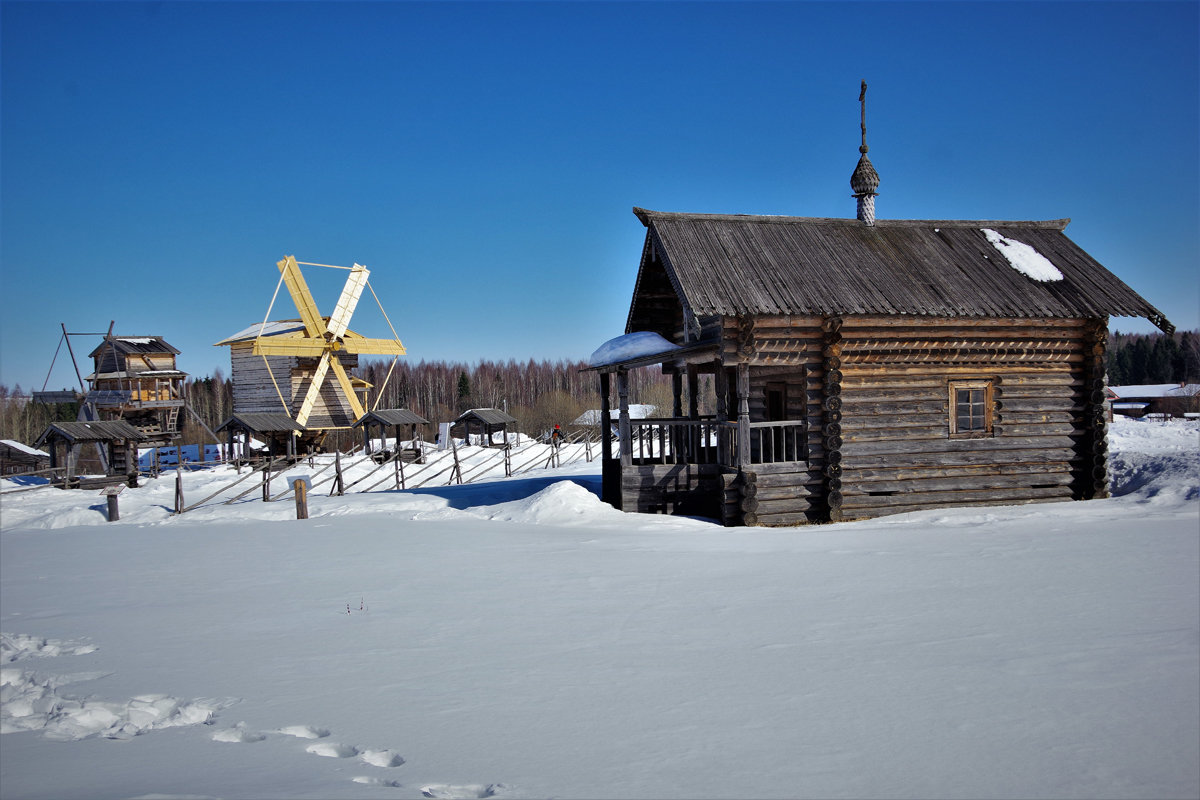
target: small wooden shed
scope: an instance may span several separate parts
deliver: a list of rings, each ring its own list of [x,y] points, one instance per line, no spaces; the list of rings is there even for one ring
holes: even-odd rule
[[[474,427],[483,439],[483,446],[490,447],[504,447],[507,443],[506,433],[508,425],[517,423],[516,419],[500,409],[492,408],[479,408],[466,411],[459,415],[452,424],[452,434],[461,435],[468,441]],[[498,444],[494,439],[496,432],[501,434],[501,440]]]
[[[137,486],[138,470],[138,443],[144,438],[137,429],[124,420],[82,422],[56,422],[48,426],[36,440],[34,447],[45,447],[49,454],[50,468],[63,470],[63,488],[84,487],[123,481],[132,488]],[[103,477],[93,480],[77,480],[80,447],[93,444],[104,449],[107,468]]]
[[[217,433],[226,432],[228,439],[229,453],[235,453],[235,445],[239,440],[242,445],[242,458],[249,461],[252,457],[251,441],[254,437],[266,443],[270,459],[285,454],[293,458],[297,457],[297,434],[302,434],[305,430],[288,415],[283,413],[236,413],[227,419],[216,429]]]
[[[364,449],[368,453],[372,453],[372,430],[378,429],[380,439],[386,438],[386,430],[391,426],[397,447],[399,447],[402,437],[402,427],[408,426],[408,438],[414,442],[411,452],[419,457],[421,453],[417,425],[426,425],[430,422],[409,409],[383,409],[368,412],[353,425],[362,428]]]
[[[625,510],[702,514],[736,524],[782,525],[859,518],[937,507],[1106,497],[1105,356],[1108,315],[1145,317],[1165,331],[1174,330],[1164,315],[1074,243],[1063,232],[1069,220],[1041,222],[874,220],[873,207],[857,219],[674,213],[633,209],[647,231],[625,333],[654,332],[669,341],[659,352],[637,352],[592,366],[600,378],[604,430],[610,430],[610,381],[616,378],[619,450],[605,448],[603,497]],[[674,376],[676,403],[673,417],[634,421],[628,413],[628,370],[655,363]],[[696,400],[699,374],[713,374],[715,417],[700,417]],[[693,402],[685,411],[679,403],[685,379]]]

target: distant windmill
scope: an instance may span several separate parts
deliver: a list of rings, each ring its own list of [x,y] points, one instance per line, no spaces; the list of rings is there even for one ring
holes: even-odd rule
[[[299,314],[299,319],[268,322],[279,287],[269,306],[265,321],[216,344],[231,346],[235,413],[286,413],[311,432],[350,427],[367,412],[357,393],[367,385],[350,377],[346,370],[356,366],[358,355],[402,355],[407,352],[392,328],[393,339],[366,338],[349,330],[349,322],[368,283],[369,269],[354,263],[331,316],[321,316],[299,266],[330,266],[297,261],[293,255],[278,261],[281,284],[286,286]],[[335,380],[326,380],[331,371]]]

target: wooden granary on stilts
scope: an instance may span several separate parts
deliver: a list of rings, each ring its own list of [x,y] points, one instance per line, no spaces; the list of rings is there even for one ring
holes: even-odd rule
[[[929,508],[1107,497],[1105,359],[1108,315],[1145,317],[1166,332],[1174,330],[1164,315],[1063,234],[1068,221],[876,220],[873,209],[879,178],[866,155],[865,121],[862,154],[851,181],[859,205],[856,219],[668,213],[633,209],[647,231],[625,333],[651,332],[668,340],[656,348],[608,348],[618,356],[598,359],[604,431],[616,423],[620,448],[604,449],[603,499],[624,510],[706,515],[733,525],[782,525],[863,518]],[[627,414],[629,369],[657,364],[674,377],[676,402],[672,417],[632,421]],[[701,418],[696,396],[701,374],[714,376],[716,417]],[[680,407],[684,380],[691,403]],[[619,407],[608,400],[614,381]]]

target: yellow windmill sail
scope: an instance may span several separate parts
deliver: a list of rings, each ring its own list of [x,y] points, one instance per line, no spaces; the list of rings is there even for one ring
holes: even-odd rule
[[[257,339],[253,346],[253,354],[314,358],[319,359],[304,397],[294,418],[302,426],[306,424],[318,401],[327,375],[331,371],[346,403],[357,421],[365,412],[355,393],[350,379],[336,355],[339,350],[352,354],[403,355],[406,351],[399,339],[369,339],[349,331],[350,320],[366,286],[370,271],[357,263],[352,266],[334,310],[328,319],[321,317],[295,256],[288,256],[277,263],[283,281],[299,313],[305,336],[289,338],[275,337]]]

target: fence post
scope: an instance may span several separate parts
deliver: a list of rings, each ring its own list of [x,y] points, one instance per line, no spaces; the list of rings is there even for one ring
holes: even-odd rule
[[[182,475],[181,471],[177,469],[176,473],[175,490],[175,514],[182,514],[185,507],[184,496],[182,482]]]
[[[512,477],[511,447],[511,443],[507,442],[504,449],[504,460],[506,477]]]
[[[343,476],[342,472],[340,456],[340,450],[335,450],[335,473],[336,475],[334,485],[332,488],[331,495],[335,492],[339,496],[343,496],[344,492]]]
[[[292,481],[295,494],[297,520],[308,519],[307,494],[307,486],[305,480],[300,477]]]
[[[397,489],[403,489],[405,482],[403,472],[403,465],[402,450],[398,437],[395,452],[395,480]]]
[[[462,479],[461,468],[457,452],[456,441],[451,437],[451,442],[454,465],[448,485],[456,481],[461,485]]]

